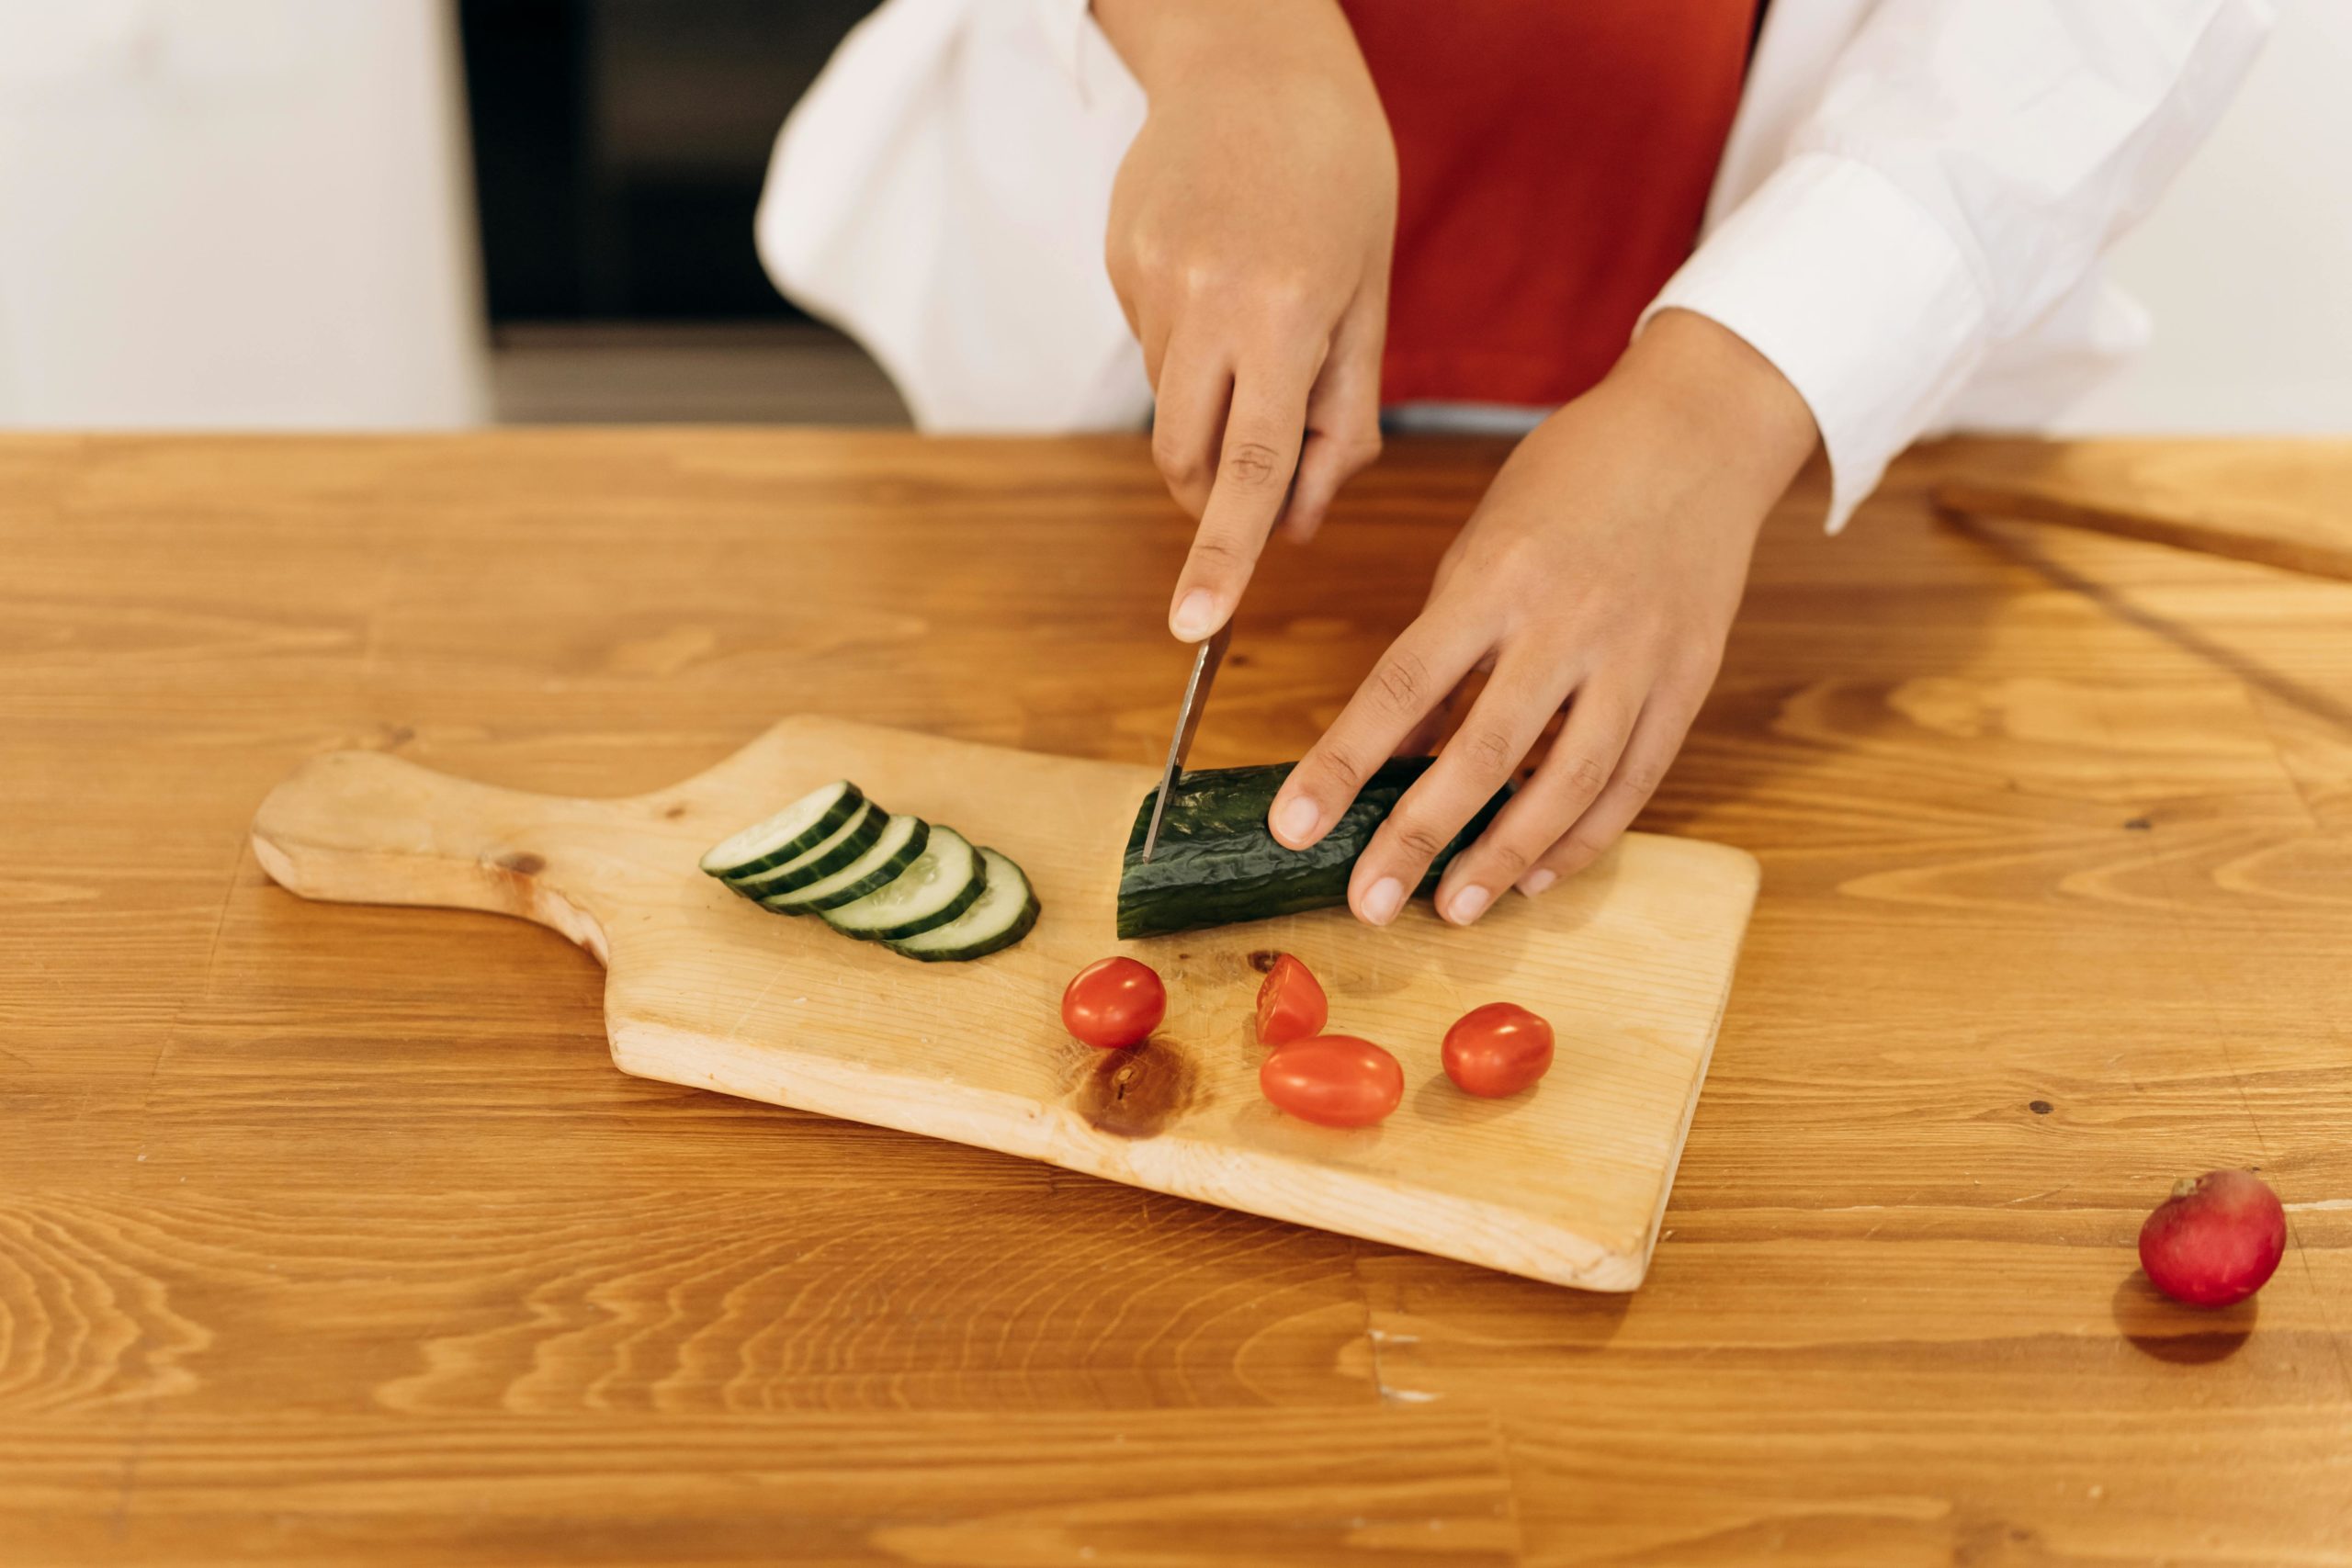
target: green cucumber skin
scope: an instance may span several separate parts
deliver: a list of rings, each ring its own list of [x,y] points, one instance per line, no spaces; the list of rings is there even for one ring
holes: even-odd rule
[[[931,829],[928,823],[919,819],[906,844],[881,867],[842,888],[818,899],[795,901],[795,894],[777,895],[773,901],[762,900],[763,907],[781,913],[819,913],[848,904],[887,885],[918,859],[926,848]]]
[[[1273,839],[1265,823],[1272,800],[1295,763],[1193,772],[1180,777],[1169,805],[1151,862],[1140,858],[1158,790],[1148,793],[1138,809],[1125,853],[1117,899],[1116,935],[1122,939],[1167,934],[1343,905],[1353,864],[1406,790],[1434,762],[1431,757],[1393,759],[1378,768],[1332,829],[1306,851],[1291,851]],[[1415,893],[1431,895],[1447,863],[1491,822],[1511,794],[1509,784],[1488,800],[1436,858]]]
[[[832,928],[854,940],[880,942],[886,944],[909,939],[949,923],[967,911],[980,897],[986,887],[986,877],[977,853],[974,858],[974,871],[965,888],[940,911],[896,926],[866,931],[848,930],[836,925]]]
[[[1033,889],[1022,912],[1013,924],[992,938],[960,950],[939,952],[909,951],[899,941],[883,943],[889,951],[920,962],[933,963],[970,961],[1009,948],[1023,940],[1034,928],[1041,913],[1041,905]]]
[[[845,825],[865,802],[863,793],[853,782],[842,781],[848,787],[819,820],[786,845],[746,863],[723,869],[713,869],[707,854],[700,865],[706,874],[729,883],[747,880],[781,866],[819,845]]]
[[[789,879],[775,879],[775,868],[756,878],[723,878],[729,887],[757,903],[812,884],[842,871],[872,848],[888,824],[889,813],[869,801],[860,806],[866,815],[857,819],[858,827],[820,858],[798,868]]]

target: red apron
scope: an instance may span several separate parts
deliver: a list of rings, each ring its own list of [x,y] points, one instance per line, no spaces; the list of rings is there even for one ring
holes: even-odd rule
[[[1382,98],[1398,150],[1400,200],[1382,392],[1384,403],[1446,400],[1551,406],[1595,385],[1624,348],[1639,314],[1693,248],[1710,186],[1739,98],[1757,0],[1342,0]]]

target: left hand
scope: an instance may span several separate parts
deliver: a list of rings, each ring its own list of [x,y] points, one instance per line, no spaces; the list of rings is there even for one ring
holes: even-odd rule
[[[1380,828],[1354,867],[1348,902],[1369,924],[1388,924],[1439,852],[1511,774],[1564,706],[1567,715],[1546,758],[1482,837],[1449,866],[1436,896],[1442,917],[1466,926],[1514,883],[1532,896],[1591,863],[1625,829],[1658,784],[1713,681],[1761,521],[1816,444],[1815,427],[1802,398],[1767,360],[1729,331],[1697,314],[1668,310],[1653,320],[1601,385],[1560,410],[1521,443],[1442,560],[1423,612],[1391,646],[1340,716],[1289,776],[1269,812],[1277,840],[1301,850],[1328,832],[1374,769],[1440,719],[1451,691],[1474,668],[1493,672],[1464,723]]]

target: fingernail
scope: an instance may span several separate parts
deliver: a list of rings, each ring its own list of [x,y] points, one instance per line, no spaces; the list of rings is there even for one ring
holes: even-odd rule
[[[1363,916],[1374,925],[1385,925],[1394,919],[1402,904],[1404,894],[1401,883],[1395,877],[1383,877],[1374,883],[1363,897]]]
[[[1278,814],[1276,825],[1277,837],[1287,845],[1297,848],[1311,840],[1319,822],[1319,808],[1313,800],[1303,795],[1293,799],[1282,807]]]
[[[1489,890],[1484,886],[1473,885],[1464,888],[1453,897],[1449,907],[1451,919],[1459,925],[1469,925],[1487,908],[1491,896]]]
[[[1211,630],[1215,609],[1215,596],[1206,589],[1195,589],[1182,598],[1172,615],[1170,625],[1175,635],[1183,640],[1195,641],[1207,636]]]
[[[1542,894],[1556,882],[1556,874],[1549,869],[1538,869],[1530,873],[1520,885],[1523,894],[1532,897]]]

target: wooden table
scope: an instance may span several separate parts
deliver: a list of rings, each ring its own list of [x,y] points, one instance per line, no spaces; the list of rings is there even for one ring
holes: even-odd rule
[[[2352,588],[2084,535],[1937,525],[1919,499],[1935,475],[2018,448],[1948,448],[1912,457],[1842,539],[1820,536],[1816,474],[1770,525],[1720,690],[1645,824],[1757,851],[1766,885],[1649,1284],[1634,1298],[1580,1295],[942,1145],[626,1078],[603,1059],[595,964],[549,932],[484,917],[305,905],[266,884],[244,844],[248,813],[274,778],[322,748],[370,745],[508,784],[580,794],[646,790],[710,763],[780,713],[808,708],[1044,750],[1147,761],[1159,752],[1184,659],[1156,629],[1184,534],[1137,441],[926,445],[906,436],[746,432],[520,434],[397,440],[6,438],[0,461],[0,1563],[1381,1563],[2352,1564]],[[1276,547],[1198,744],[1203,764],[1296,755],[1411,609],[1498,450],[1442,444],[1395,451],[1305,555]],[[2290,1251],[2258,1304],[2199,1316],[2151,1298],[2132,1250],[2140,1218],[2178,1173],[2256,1165],[2289,1201]],[[2267,465],[2228,446],[2120,453],[2261,482]]]

